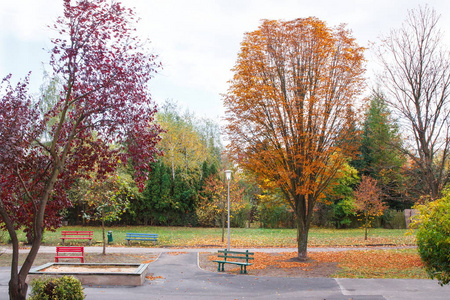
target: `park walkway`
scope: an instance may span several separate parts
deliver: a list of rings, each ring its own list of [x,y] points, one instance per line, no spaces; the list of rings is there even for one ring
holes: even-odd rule
[[[106,251],[108,253],[126,253],[131,254],[138,253],[153,253],[176,252],[210,252],[212,253],[225,248],[190,248],[168,247],[159,248],[153,247],[121,247],[107,246]],[[415,248],[415,246],[389,247],[378,246],[376,247],[312,247],[308,248],[308,252],[324,252],[357,250],[394,249]],[[240,251],[248,250],[252,252],[265,252],[269,253],[286,252],[297,252],[298,248],[244,248],[246,249],[233,248],[233,250]],[[85,253],[101,253],[104,249],[99,246],[85,246]],[[41,246],[38,253],[56,253],[56,246]],[[10,247],[0,247],[0,253],[10,253],[12,252]],[[27,253],[29,249],[24,248],[19,250],[22,253]]]
[[[133,288],[132,297],[136,299],[350,299],[342,294],[339,285],[334,279],[326,278],[301,279],[295,278],[270,278],[242,275],[231,275],[222,273],[205,271],[198,267],[198,253],[192,252],[167,253],[162,253],[157,260],[149,265],[149,275],[155,279],[147,281],[142,287]],[[86,288],[87,299],[125,299],[125,294],[119,295],[119,291],[115,287],[112,294],[110,288]],[[377,296],[369,299],[385,299]],[[132,292],[128,288],[125,293]]]
[[[296,278],[268,277],[245,275],[233,275],[202,270],[198,266],[198,252],[215,251],[217,249],[182,249],[148,248],[108,247],[107,253],[160,253],[158,259],[149,266],[149,275],[154,280],[146,280],[142,286],[136,287],[111,287],[85,286],[85,292],[88,300],[119,300],[128,299],[132,300],[155,299],[212,299],[216,300],[227,299],[333,299],[337,300],[346,299],[370,299],[409,300],[428,299],[432,300],[447,299],[450,294],[450,286],[440,287],[436,281],[428,280],[359,279],[309,278]],[[7,299],[7,295],[9,276],[9,268],[3,266],[0,270],[0,299]],[[102,247],[86,247],[87,252],[100,252]],[[42,247],[41,252],[54,252],[54,247]],[[287,251],[287,249],[264,249],[272,252]]]

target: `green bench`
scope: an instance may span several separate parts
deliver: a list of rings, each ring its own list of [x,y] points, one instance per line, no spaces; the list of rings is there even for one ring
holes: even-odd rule
[[[128,246],[129,245],[131,240],[148,241],[153,241],[154,243],[155,244],[158,238],[158,234],[142,233],[126,233],[126,238]]]
[[[241,269],[240,268],[240,273],[243,274],[247,274],[247,272],[246,267],[251,265],[253,264],[248,261],[254,259],[253,257],[254,253],[250,252],[247,249],[245,252],[237,251],[230,251],[226,249],[224,250],[219,250],[218,252],[218,256],[219,258],[223,258],[223,260],[215,260],[213,261],[218,263],[218,271],[224,271],[224,265],[228,263],[228,264],[232,264],[239,265]],[[229,259],[234,259],[231,261],[227,259]],[[235,261],[237,260],[242,260],[240,261]]]

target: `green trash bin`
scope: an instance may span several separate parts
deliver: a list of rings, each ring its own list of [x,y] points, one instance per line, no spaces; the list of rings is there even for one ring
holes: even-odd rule
[[[112,241],[113,243],[113,240],[112,231],[108,231],[107,235],[108,243],[109,245]]]

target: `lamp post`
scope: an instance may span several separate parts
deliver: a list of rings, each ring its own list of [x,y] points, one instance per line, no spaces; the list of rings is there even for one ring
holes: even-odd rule
[[[230,195],[229,184],[231,177],[232,170],[225,170],[226,177],[228,185],[227,192],[227,249],[229,252],[230,248]]]

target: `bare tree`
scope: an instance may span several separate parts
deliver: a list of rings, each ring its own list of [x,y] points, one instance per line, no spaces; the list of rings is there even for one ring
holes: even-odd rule
[[[423,185],[423,194],[436,198],[449,179],[448,166],[450,139],[449,123],[450,111],[450,67],[449,52],[442,47],[442,35],[438,27],[439,17],[433,9],[426,6],[408,12],[408,17],[400,29],[391,31],[389,35],[383,38],[377,52],[384,69],[383,73],[378,76],[387,94],[387,102],[400,121],[400,128],[406,136],[406,153],[417,166]]]

